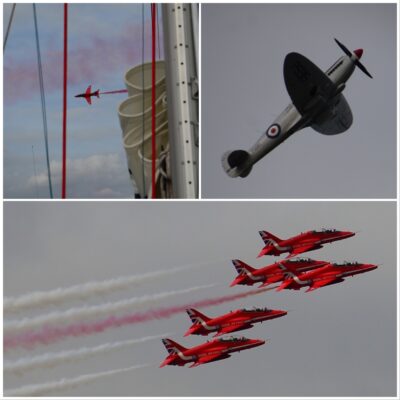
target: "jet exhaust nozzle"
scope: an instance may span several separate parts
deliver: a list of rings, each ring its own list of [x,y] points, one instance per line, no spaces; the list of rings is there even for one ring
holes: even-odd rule
[[[239,177],[239,176],[243,178],[249,175],[250,171],[251,173],[252,166],[250,163],[251,155],[247,151],[243,150],[236,150],[234,151],[229,151],[225,153],[222,157],[222,164],[223,168],[227,174],[231,177]]]

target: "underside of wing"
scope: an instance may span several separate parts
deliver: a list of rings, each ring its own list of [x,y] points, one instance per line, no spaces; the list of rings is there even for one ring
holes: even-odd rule
[[[334,276],[332,277],[331,277],[323,279],[316,281],[314,281],[312,285],[310,285],[309,289],[306,290],[306,292],[309,292],[328,285],[341,282],[344,280],[339,278],[339,279]]]
[[[353,120],[353,116],[350,107],[345,98],[342,94],[339,94],[330,108],[325,112],[316,118],[311,126],[315,130],[320,133],[328,135],[332,135],[342,133],[349,129],[352,124]]]
[[[225,334],[233,332],[240,330],[247,329],[251,327],[252,327],[252,325],[247,323],[243,323],[241,324],[237,324],[222,328],[215,336],[219,336]]]
[[[88,104],[91,105],[91,97],[89,96],[85,96],[85,98]]]
[[[284,62],[284,79],[287,90],[295,107],[303,115],[324,99],[330,99],[333,95],[335,91],[335,86],[322,70],[305,57],[300,54],[292,52],[287,55]]]
[[[230,357],[230,355],[228,354],[212,354],[214,355],[209,355],[198,358],[196,362],[190,366],[190,368],[195,367],[199,365],[215,361],[225,359]]]
[[[307,245],[296,247],[293,249],[287,258],[291,257],[295,255],[299,254],[315,249],[315,245],[313,244],[309,244],[311,245]]]

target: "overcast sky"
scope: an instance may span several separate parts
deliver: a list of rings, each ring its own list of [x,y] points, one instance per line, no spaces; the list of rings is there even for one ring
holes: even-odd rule
[[[107,91],[125,89],[124,76],[128,69],[142,62],[142,4],[70,4],[69,9],[68,42],[69,57],[68,86],[67,154],[69,160],[67,167],[67,198],[120,198],[133,197],[133,189],[130,181],[117,111],[118,106],[128,94],[103,95],[100,99],[94,98],[90,107],[83,98],[75,98],[74,95],[85,92],[90,83],[93,90]],[[9,198],[49,198],[36,53],[32,4],[17,4],[13,22],[4,57],[4,197]],[[37,10],[47,111],[49,142],[54,196],[59,198],[61,189],[61,170],[63,42],[63,4],[37,4]],[[151,60],[150,31],[150,6],[145,6],[145,61]],[[3,32],[5,32],[11,11],[11,4],[5,4],[4,9]],[[162,42],[162,32],[160,24],[160,37]],[[35,159],[33,163],[32,145]]]
[[[394,198],[396,194],[396,54],[396,4],[245,4],[203,4],[202,10],[202,196],[206,198]],[[334,42],[335,37],[351,50],[363,47],[364,53],[361,61],[373,76],[372,80],[356,68],[343,93],[352,110],[354,119],[352,127],[342,135],[330,136],[322,135],[309,128],[295,134],[255,165],[248,178],[229,178],[221,167],[221,156],[225,151],[239,149],[247,150],[290,102],[283,79],[283,62],[286,54],[294,51],[303,54],[323,70],[327,70],[344,53]]]
[[[172,297],[153,307],[183,304],[196,300],[245,291],[244,287],[228,287],[236,274],[230,260],[238,257],[256,268],[275,262],[275,257],[255,258],[263,244],[257,232],[263,228],[284,239],[305,230],[326,227],[358,231],[355,237],[332,244],[306,255],[318,259],[334,261],[352,260],[381,264],[377,270],[348,279],[343,283],[308,293],[289,291],[276,291],[201,310],[207,315],[216,316],[236,308],[258,306],[290,310],[288,315],[239,333],[251,338],[271,339],[265,346],[235,354],[229,359],[192,369],[175,367],[157,368],[168,354],[159,340],[48,370],[39,369],[22,376],[5,375],[5,389],[150,362],[151,367],[102,379],[58,394],[68,396],[235,396],[395,396],[396,387],[396,207],[394,202],[289,202],[201,203],[197,202],[141,203],[8,203],[4,203],[4,293],[7,298],[39,290],[46,290],[180,266],[204,263],[199,268],[142,284],[138,287],[82,302],[69,302],[62,306],[25,312],[21,317],[88,304],[99,304],[110,301],[213,283],[217,286],[190,294]],[[40,346],[33,350],[6,351],[6,361],[51,351],[73,349],[170,332],[171,338],[188,347],[198,345],[207,339],[199,337],[182,337],[191,324],[186,314],[181,313],[169,319],[128,326],[81,338],[68,339],[52,345]]]

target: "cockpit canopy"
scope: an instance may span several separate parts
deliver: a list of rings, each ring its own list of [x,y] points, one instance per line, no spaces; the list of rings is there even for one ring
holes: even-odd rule
[[[344,261],[341,263],[334,263],[332,264],[339,267],[350,266],[355,266],[362,265],[358,262],[354,261]]]
[[[320,230],[314,230],[311,232],[316,233],[333,233],[338,232],[338,230],[331,228],[323,228]]]
[[[287,261],[287,262],[292,263],[305,263],[314,261],[309,258],[303,257],[305,258],[295,258],[288,260]]]
[[[242,336],[243,337],[230,336],[228,337],[222,337],[218,339],[218,341],[223,342],[241,342],[249,340],[247,338]]]
[[[244,309],[246,308],[241,309],[241,311],[246,312],[252,313],[253,312],[262,312],[271,311],[267,308],[262,308],[254,307],[251,309]]]

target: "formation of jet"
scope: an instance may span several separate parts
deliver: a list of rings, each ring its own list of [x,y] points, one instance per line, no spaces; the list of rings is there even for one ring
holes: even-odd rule
[[[308,286],[310,287],[305,292],[309,292],[317,289],[321,287],[343,282],[344,278],[371,271],[377,268],[377,265],[369,264],[363,264],[356,262],[345,262],[341,263],[330,263],[320,268],[314,270],[301,273],[293,269],[289,268],[286,270],[287,277],[276,291],[280,291],[284,289],[291,289],[298,290],[303,287]]]
[[[239,309],[223,315],[213,318],[208,317],[194,309],[188,309],[187,312],[193,324],[185,334],[184,336],[193,335],[200,335],[207,336],[209,333],[216,332],[215,337],[237,331],[248,329],[252,327],[254,323],[262,322],[268,320],[281,317],[287,314],[287,311],[279,310],[275,310],[264,308],[254,308],[252,309]]]
[[[339,231],[335,229],[324,229],[320,230],[311,230],[292,237],[288,239],[281,239],[266,231],[260,231],[259,233],[265,245],[260,252],[258,258],[267,255],[272,255],[277,256],[283,253],[289,253],[289,257],[310,251],[322,248],[324,244],[348,238],[354,236],[355,232],[343,231]]]
[[[183,366],[187,363],[194,363],[189,367],[195,367],[199,365],[229,358],[231,353],[249,349],[263,345],[266,341],[258,339],[250,339],[243,337],[221,337],[191,348],[186,348],[168,338],[161,339],[169,354],[160,366],[172,365]]]
[[[319,249],[325,244],[355,236],[354,232],[329,229],[308,231],[284,240],[280,239],[266,231],[259,231],[265,245],[258,256],[271,255],[278,256],[284,253],[290,253],[287,258],[258,269],[252,267],[238,259],[231,260],[238,274],[229,286],[244,285],[252,286],[259,283],[261,287],[278,283],[277,292],[286,289],[298,290],[304,287],[308,287],[306,293],[322,287],[342,282],[348,277],[374,270],[378,265],[353,262],[333,263],[329,261],[315,260],[308,258],[288,258],[309,251]],[[185,310],[193,323],[183,336],[196,335],[206,336],[213,333],[215,338],[192,348],[186,348],[170,339],[161,339],[169,354],[159,367],[170,365],[183,366],[188,363],[192,363],[191,367],[229,358],[231,353],[263,345],[266,341],[259,339],[250,339],[243,337],[216,337],[230,333],[251,328],[257,323],[281,317],[287,315],[287,311],[264,308],[238,309],[216,317],[208,317],[194,308]]]
[[[238,275],[230,285],[231,287],[237,285],[246,285],[251,286],[257,283],[262,283],[259,287],[263,287],[272,284],[283,281],[287,275],[287,270],[291,271],[293,270],[299,273],[319,268],[329,263],[330,262],[314,260],[308,258],[293,258],[279,261],[259,269],[254,268],[240,260],[231,260],[238,273]]]
[[[101,97],[99,95],[99,88],[97,91],[93,92],[91,92],[91,85],[89,85],[85,93],[75,95],[76,98],[85,98],[85,99],[90,106],[91,104],[91,98],[92,96],[96,96],[97,98]]]
[[[293,52],[286,56],[283,69],[285,86],[292,101],[267,129],[261,137],[248,151],[243,150],[227,151],[222,157],[222,167],[230,177],[245,177],[249,175],[254,164],[266,155],[294,133],[307,127],[311,127],[317,132],[327,135],[333,135],[342,133],[349,129],[353,121],[352,111],[342,93],[346,86],[347,81],[357,67],[372,79],[372,77],[360,61],[363,54],[363,49],[357,49],[352,52],[336,39],[335,40],[339,47],[344,51],[345,55],[341,57],[325,72],[301,54]]]

